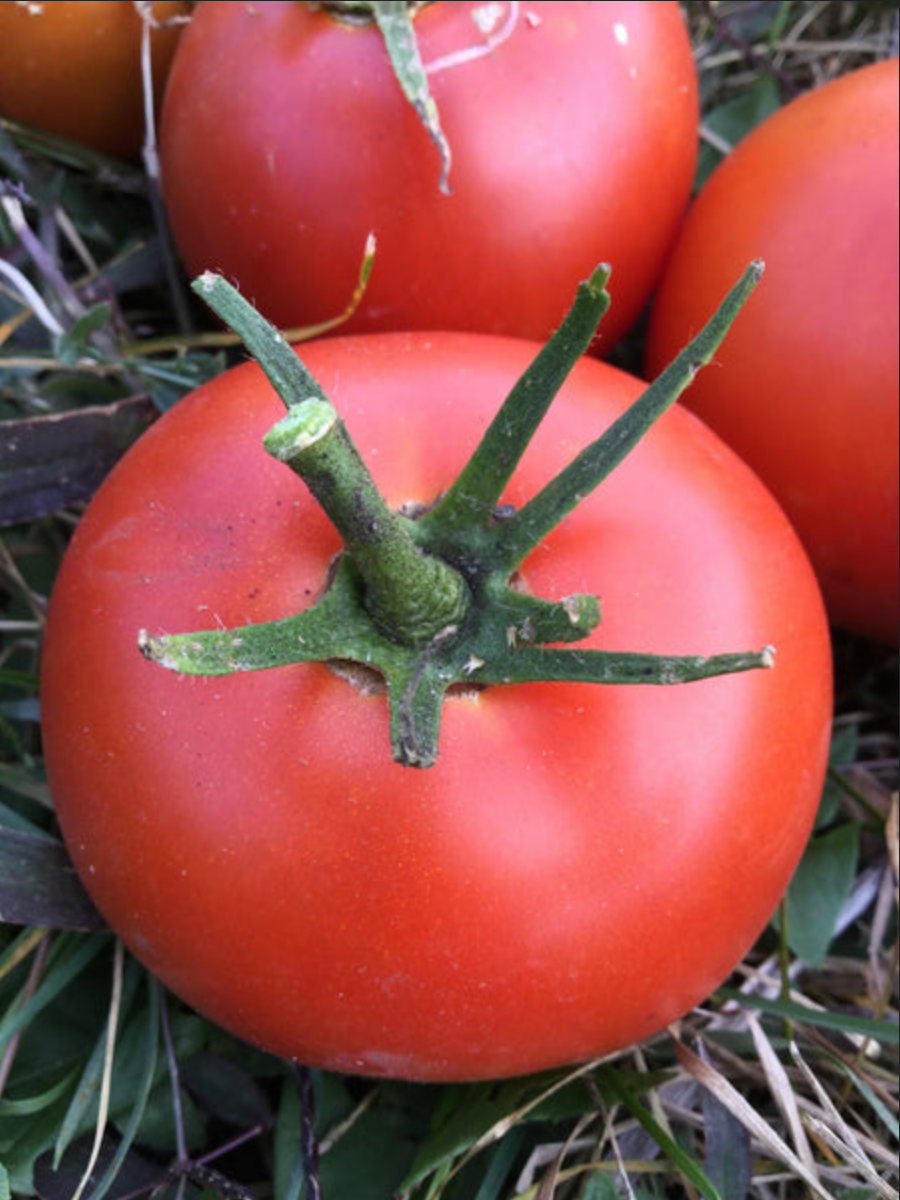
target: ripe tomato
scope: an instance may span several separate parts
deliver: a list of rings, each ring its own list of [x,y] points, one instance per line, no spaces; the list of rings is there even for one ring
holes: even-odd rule
[[[702,374],[684,401],[742,455],[770,486],[797,528],[815,566],[834,623],[897,644],[898,635],[898,223],[898,62],[894,59],[850,74],[787,105],[747,137],[713,175],[690,213],[659,289],[649,331],[648,366],[654,372],[697,330],[715,307],[722,288],[749,257],[759,256],[768,264],[764,279],[717,356],[721,367]]]
[[[307,325],[341,313],[355,287],[367,234],[375,232],[379,249],[369,289],[346,331],[444,328],[546,338],[566,312],[574,284],[598,261],[612,262],[614,305],[602,329],[601,349],[610,347],[636,319],[655,283],[690,195],[699,125],[696,73],[684,23],[677,3],[614,2],[432,3],[417,15],[414,27],[452,155],[449,197],[439,191],[439,157],[393,74],[376,27],[349,27],[309,5],[286,0],[249,4],[202,2],[180,46],[167,94],[160,136],[163,186],[175,239],[192,274],[211,268],[231,277],[279,327]]]
[[[2,115],[123,158],[138,157],[145,130],[141,59],[142,20],[132,0],[52,0],[46,3],[0,3],[0,111]],[[177,25],[152,30],[151,47],[156,97],[160,96],[181,30]],[[189,11],[191,4],[175,0],[154,0],[152,15],[158,23]]]
[[[207,384],[167,413],[122,460],[92,503],[75,535],[52,597],[44,655],[42,701],[46,759],[59,819],[77,868],[100,908],[131,949],[179,995],[250,1041],[306,1063],[343,1071],[432,1081],[500,1077],[591,1057],[654,1033],[705,996],[730,970],[768,920],[804,847],[822,785],[831,710],[829,633],[814,575],[787,520],[754,475],[697,420],[680,408],[661,419],[636,451],[525,560],[522,580],[534,593],[557,599],[582,590],[601,594],[605,618],[583,646],[700,653],[777,646],[775,669],[668,688],[546,684],[489,687],[447,699],[437,765],[422,771],[391,762],[386,697],[357,691],[344,674],[317,663],[220,678],[179,677],[142,658],[137,633],[225,627],[287,616],[316,598],[340,542],[298,477],[264,453],[260,438],[284,410],[255,364],[245,364]],[[336,338],[304,346],[303,359],[335,402],[390,504],[431,500],[453,480],[536,347],[509,339],[444,332]],[[637,396],[641,383],[597,360],[582,359],[574,370],[514,475],[504,500],[520,506]]]

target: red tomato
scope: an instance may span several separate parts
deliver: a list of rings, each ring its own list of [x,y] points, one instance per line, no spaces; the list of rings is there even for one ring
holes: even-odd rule
[[[750,257],[767,261],[765,277],[717,356],[721,368],[703,373],[684,401],[740,453],[771,487],[797,528],[816,569],[834,623],[897,644],[900,601],[898,546],[898,195],[898,62],[893,60],[852,73],[787,105],[745,139],[712,177],[692,209],[660,287],[649,331],[648,365],[654,372],[693,335],[715,308],[723,287]]]
[[[0,114],[123,158],[136,158],[141,150],[145,130],[141,58],[142,21],[132,0],[53,0],[43,3],[0,3]],[[182,27],[174,25],[151,32],[151,48],[156,96],[160,96]],[[191,4],[174,0],[157,0],[152,6],[154,20],[161,22],[190,11]]]
[[[160,144],[165,195],[174,235],[192,275],[211,268],[233,279],[271,321],[283,327],[307,325],[343,312],[356,284],[367,234],[375,232],[379,249],[368,292],[346,331],[445,328],[546,338],[567,311],[573,287],[598,260],[613,264],[613,307],[602,328],[601,349],[611,348],[638,316],[662,268],[688,200],[696,157],[698,122],[697,82],[689,40],[677,3],[613,2],[433,3],[415,18],[415,30],[451,151],[450,197],[439,192],[439,157],[394,76],[376,27],[348,27],[308,5],[286,0],[249,4],[202,2],[180,47],[166,99]]]
[[[350,1072],[428,1080],[475,1079],[523,1073],[604,1053],[656,1032],[695,1004],[726,976],[769,919],[803,849],[817,807],[828,744],[831,706],[829,633],[814,576],[792,529],[758,479],[698,421],[681,409],[664,417],[635,452],[523,564],[523,578],[534,593],[556,599],[584,590],[602,595],[605,618],[583,646],[701,654],[776,645],[775,668],[670,688],[543,684],[491,687],[446,701],[437,765],[422,771],[391,762],[385,696],[363,693],[322,663],[219,678],[181,678],[143,659],[137,633],[235,626],[285,616],[315,599],[340,543],[298,477],[264,453],[260,438],[284,411],[254,363],[222,375],[170,410],[127,455],[96,496],[76,533],[53,594],[45,644],[42,701],[47,768],[62,827],[79,872],[103,913],[139,958],[185,1000],[250,1041],[309,1064]],[[377,335],[309,344],[302,357],[335,402],[390,504],[430,500],[453,480],[536,347],[512,340],[451,333]],[[505,500],[518,506],[625,408],[643,385],[600,361],[580,361],[513,477]]]

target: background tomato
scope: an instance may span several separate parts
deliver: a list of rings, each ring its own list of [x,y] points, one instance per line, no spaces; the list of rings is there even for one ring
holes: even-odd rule
[[[714,174],[693,207],[665,274],[652,315],[647,352],[648,370],[654,373],[690,338],[714,309],[723,288],[748,259],[758,255],[768,263],[764,279],[717,356],[721,367],[703,373],[684,400],[750,463],[774,491],[798,529],[816,568],[834,622],[896,645],[898,637],[898,249],[898,62],[893,60],[854,72],[786,106],[748,136]]]
[[[524,562],[524,580],[540,596],[599,592],[606,616],[586,645],[697,654],[777,645],[776,668],[672,688],[541,684],[491,688],[447,701],[438,764],[425,771],[391,762],[385,697],[362,694],[321,663],[223,678],[182,678],[150,664],[137,652],[137,632],[226,627],[288,615],[315,597],[339,543],[298,477],[264,453],[260,438],[284,410],[253,363],[216,378],[161,418],[113,472],[80,524],[54,591],[45,642],[42,705],[46,758],[54,800],[71,853],[99,907],[134,952],[177,993],[243,1037],[310,1065],[427,1080],[492,1078],[593,1056],[652,1034],[692,1006],[727,974],[768,920],[804,846],[820,795],[830,722],[830,652],[821,598],[803,551],[780,510],[750,471],[699,422],[679,408],[662,419],[634,454]],[[536,347],[516,341],[450,333],[333,339],[304,347],[303,359],[335,401],[390,504],[431,499],[454,478]],[[596,360],[580,361],[513,478],[506,500],[520,505],[634,398],[642,384]]]
[[[143,142],[145,124],[141,64],[141,18],[132,0],[50,0],[44,3],[18,3],[7,0],[0,4],[0,114],[123,158],[137,158]],[[159,98],[182,28],[174,26],[153,31],[151,38],[155,93]],[[151,7],[154,19],[161,22],[190,11],[191,5],[171,0],[155,0]]]
[[[214,268],[234,280],[270,320],[283,327],[315,323],[342,312],[355,286],[367,235],[374,230],[379,249],[368,293],[346,331],[422,328],[464,329],[546,339],[566,312],[575,283],[600,260],[613,263],[613,308],[603,327],[601,348],[609,348],[635,320],[658,276],[689,197],[697,149],[698,99],[692,51],[677,3],[495,3],[431,3],[416,16],[415,29],[453,157],[449,197],[439,192],[439,158],[393,75],[376,27],[350,28],[305,4],[289,1],[252,4],[202,2],[178,51],[160,128],[163,185],[174,234],[191,274]]]

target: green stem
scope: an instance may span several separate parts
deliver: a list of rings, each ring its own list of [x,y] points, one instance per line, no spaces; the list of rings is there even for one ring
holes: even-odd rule
[[[761,278],[764,264],[756,261],[750,265],[705,327],[620,418],[599,438],[585,449],[558,475],[503,525],[497,536],[498,565],[510,572],[588,495],[593,491],[634,448],[655,421],[674,405],[702,367],[710,362],[744,303]]]
[[[346,550],[366,583],[365,606],[382,633],[396,641],[409,646],[422,646],[448,628],[457,628],[464,620],[469,606],[468,590],[462,576],[445,562],[423,552],[410,535],[406,521],[388,506],[330,402],[312,398],[295,407],[263,438],[266,450],[299,474],[340,533]]]

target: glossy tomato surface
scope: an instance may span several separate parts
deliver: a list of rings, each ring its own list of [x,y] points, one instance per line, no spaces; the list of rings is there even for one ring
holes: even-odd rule
[[[53,595],[44,654],[42,702],[47,767],[64,834],[81,876],[106,917],[135,953],[180,996],[253,1043],[309,1064],[350,1072],[433,1081],[499,1077],[589,1058],[652,1034],[693,1006],[727,975],[769,919],[805,844],[820,794],[830,723],[830,649],[821,598],[807,559],[782,512],[748,469],[689,413],[671,411],[632,455],[523,564],[524,583],[539,596],[599,593],[605,618],[584,645],[700,655],[775,645],[775,669],[667,688],[553,684],[492,687],[447,700],[437,765],[422,771],[391,762],[386,697],[362,693],[326,665],[309,664],[223,678],[181,678],[143,659],[137,634],[224,627],[289,615],[315,599],[340,543],[298,477],[264,453],[260,439],[284,410],[252,363],[221,376],[169,411],[109,476],[77,530]],[[327,340],[303,347],[303,359],[332,397],[391,505],[430,500],[452,481],[536,347],[512,340],[444,333]],[[616,417],[643,385],[597,360],[581,360],[510,483],[506,500],[519,506]]]
[[[687,32],[677,3],[661,2],[433,3],[420,11],[413,23],[452,155],[449,196],[440,193],[438,152],[400,91],[376,27],[347,27],[313,6],[286,0],[251,4],[202,2],[180,47],[171,77],[160,135],[164,192],[176,240],[191,274],[213,268],[235,281],[269,319],[284,328],[312,324],[342,313],[356,285],[367,235],[374,231],[378,246],[374,272],[361,307],[345,331],[446,328],[546,339],[566,312],[574,286],[600,260],[613,264],[612,305],[599,348],[609,348],[633,322],[649,297],[688,201],[696,156],[699,118],[696,75]]]
[[[716,357],[720,367],[703,373],[684,400],[752,465],[777,496],[797,528],[817,570],[833,621],[840,625],[896,645],[900,626],[900,553],[898,549],[898,214],[898,133],[900,126],[897,59],[857,71],[806,95],[779,111],[746,138],[711,178],[692,209],[661,284],[650,323],[648,369],[656,371],[696,332],[715,308],[722,290],[746,261],[759,256],[767,262],[765,277]]]
[[[141,60],[142,20],[132,0],[57,0],[40,4],[0,3],[0,114],[119,157],[136,159],[143,143],[145,126]],[[171,25],[151,31],[151,50],[156,98],[160,98],[182,27]],[[153,20],[159,23],[186,16],[192,5],[171,0],[157,0],[151,5]]]

